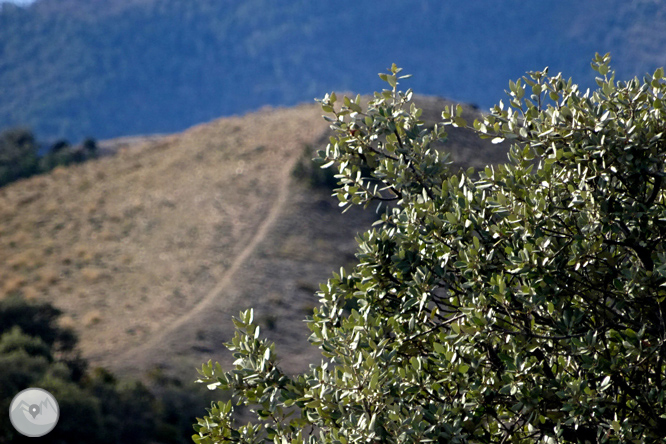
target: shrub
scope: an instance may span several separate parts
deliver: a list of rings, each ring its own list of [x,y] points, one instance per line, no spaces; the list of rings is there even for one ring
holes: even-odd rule
[[[330,190],[335,189],[337,182],[332,171],[318,168],[312,163],[312,157],[314,153],[314,149],[310,146],[306,145],[303,150],[302,154],[295,165],[292,171],[292,176],[314,189],[320,188]]]
[[[22,128],[14,128],[3,131],[0,135],[0,186],[7,184],[21,178],[30,176],[36,172],[38,163],[37,156],[38,147],[33,135],[29,130]]]
[[[50,391],[59,402],[60,416],[57,426],[40,441],[47,443],[70,443],[121,444],[156,442],[173,444],[187,442],[185,424],[194,420],[193,407],[194,399],[202,396],[194,386],[182,386],[173,381],[164,383],[155,394],[145,385],[138,381],[117,379],[102,367],[86,372],[87,364],[75,351],[75,337],[70,331],[58,326],[57,321],[60,311],[47,303],[29,303],[17,296],[0,300],[0,408],[7,412],[12,398],[22,390],[31,387],[39,387]],[[24,437],[14,430],[7,415],[0,415],[0,443],[29,443],[32,438]]]

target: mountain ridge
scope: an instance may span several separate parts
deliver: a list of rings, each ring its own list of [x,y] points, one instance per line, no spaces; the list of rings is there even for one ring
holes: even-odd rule
[[[543,69],[546,65],[585,86],[594,86],[594,76],[588,65],[595,52],[612,52],[619,79],[641,74],[666,64],[666,4],[646,1],[596,0],[581,2],[536,3],[528,8],[520,1],[448,3],[425,0],[407,3],[398,1],[317,3],[302,1],[277,4],[266,0],[250,0],[240,3],[212,0],[114,0],[89,2],[82,0],[39,0],[28,7],[4,7],[0,16],[0,129],[20,125],[32,127],[40,139],[67,138],[74,142],[89,136],[100,139],[139,134],[172,133],[217,117],[245,113],[267,104],[289,106],[318,97],[331,90],[352,90],[368,94],[377,87],[376,73],[384,71],[394,62],[415,76],[405,84],[421,94],[444,96],[488,108],[501,99],[509,79],[517,79],[527,71]]]

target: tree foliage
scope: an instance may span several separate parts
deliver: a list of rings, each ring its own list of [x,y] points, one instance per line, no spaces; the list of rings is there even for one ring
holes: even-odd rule
[[[358,266],[334,275],[320,290],[321,304],[308,320],[311,344],[320,348],[324,359],[307,373],[291,377],[280,371],[274,345],[261,337],[250,310],[234,320],[238,331],[229,346],[236,359],[232,372],[210,362],[202,367],[200,382],[232,392],[236,404],[253,405],[259,422],[239,426],[232,420],[234,402],[218,403],[195,426],[197,443],[228,442],[394,443],[419,442],[478,443],[659,442],[666,434],[666,329],[663,316],[666,309],[666,198],[664,191],[666,140],[665,82],[662,68],[640,80],[616,83],[608,55],[593,60],[599,90],[582,92],[571,80],[540,70],[510,84],[508,106],[501,103],[472,126],[481,137],[513,142],[508,164],[482,171],[450,172],[446,155],[430,147],[433,140],[444,138],[446,126],[467,126],[457,106],[443,111],[444,124],[429,132],[420,125],[419,112],[410,102],[411,92],[398,91],[399,67],[379,76],[390,85],[363,109],[359,101],[327,94],[320,103],[337,135],[320,155],[324,168],[337,164],[340,186],[336,193],[341,205],[367,205],[376,201],[392,201],[376,227],[359,237]],[[353,299],[359,308],[346,315],[342,307]],[[367,177],[360,173],[365,166],[371,171]]]
[[[98,147],[96,141],[91,138],[87,138],[79,146],[71,146],[67,141],[63,139],[51,144],[47,152],[40,156],[40,144],[30,130],[23,128],[11,128],[0,132],[0,186],[37,174],[48,172],[59,166],[65,166],[83,162],[98,157]]]
[[[38,145],[33,135],[29,130],[22,128],[11,128],[0,133],[0,186],[7,184],[21,178],[27,177],[37,172],[38,168]]]
[[[195,392],[194,387],[181,386],[177,381],[156,381],[158,386],[151,390],[139,381],[118,379],[101,367],[87,372],[87,362],[80,358],[76,349],[76,337],[72,331],[57,324],[61,311],[47,303],[35,303],[16,296],[11,296],[0,300],[0,409],[6,413],[0,416],[0,442],[17,444],[34,442],[33,438],[23,436],[14,429],[7,414],[12,398],[22,390],[31,387],[41,387],[51,392],[58,401],[60,412],[58,424],[51,432],[39,440],[44,443],[90,443],[101,444],[152,443],[175,444],[186,442],[189,438],[186,427],[194,418],[195,400],[203,394]]]

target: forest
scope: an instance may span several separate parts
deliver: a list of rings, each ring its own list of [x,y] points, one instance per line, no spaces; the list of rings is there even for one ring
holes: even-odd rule
[[[5,3],[0,10],[0,129],[19,126],[31,128],[39,139],[81,140],[87,137],[102,139],[125,135],[175,132],[220,116],[244,113],[265,105],[286,106],[311,101],[323,91],[332,90],[371,93],[375,74],[394,62],[422,74],[412,87],[422,94],[437,95],[487,108],[502,98],[506,78],[516,78],[528,70],[549,65],[553,71],[566,71],[579,78],[582,86],[593,86],[586,61],[596,52],[611,51],[622,66],[621,76],[640,75],[663,64],[666,29],[660,25],[666,17],[666,5],[648,1],[628,2],[620,1],[558,2],[558,9],[541,2],[526,9],[521,1],[440,2],[436,1],[326,2],[249,0],[242,2],[207,0],[108,0],[103,5],[82,0],[39,0],[28,8]]]

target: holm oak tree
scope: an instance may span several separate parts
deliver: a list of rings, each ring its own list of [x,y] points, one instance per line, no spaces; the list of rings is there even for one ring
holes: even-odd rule
[[[459,105],[443,111],[443,124],[427,130],[408,92],[398,91],[399,67],[379,76],[390,85],[363,107],[360,100],[326,95],[320,102],[336,135],[319,157],[323,168],[337,165],[339,188],[335,191],[342,207],[384,202],[387,208],[374,228],[358,238],[357,266],[334,275],[319,291],[320,305],[308,319],[311,345],[321,348],[323,359],[304,374],[291,376],[281,372],[273,343],[261,338],[250,309],[234,320],[238,331],[228,347],[235,353],[235,369],[229,372],[210,362],[202,367],[200,382],[232,392],[234,401],[214,404],[195,426],[197,443],[239,442],[380,443],[535,443],[660,442],[666,434],[666,199],[665,188],[666,126],[666,83],[663,68],[640,79],[616,82],[609,55],[597,55],[591,65],[598,74],[596,91],[582,91],[570,80],[538,70],[509,85],[509,99],[469,126],[481,137],[512,143],[508,164],[479,171],[452,171],[446,155],[432,144],[446,137],[446,126],[468,127]],[[235,404],[253,406],[258,422],[239,426],[231,419]],[[357,308],[345,311],[351,300]]]

